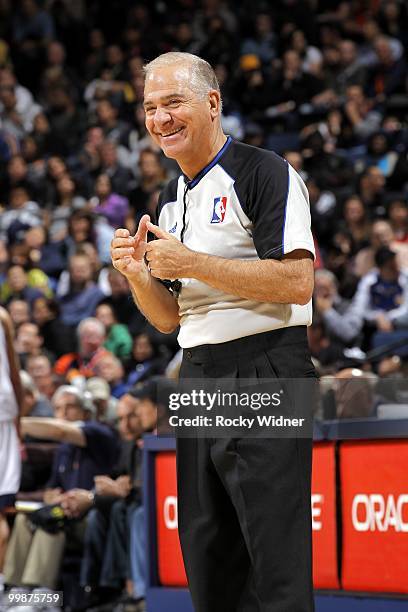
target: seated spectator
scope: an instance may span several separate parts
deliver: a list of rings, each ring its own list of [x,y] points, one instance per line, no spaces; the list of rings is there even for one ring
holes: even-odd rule
[[[139,172],[139,183],[137,187],[130,191],[129,198],[132,214],[128,222],[133,218],[134,227],[127,225],[132,234],[137,227],[136,224],[138,218],[147,211],[150,196],[156,191],[162,188],[166,180],[166,171],[161,162],[161,158],[160,153],[151,149],[143,149],[140,153],[138,162]]]
[[[95,373],[109,383],[111,395],[116,398],[120,398],[128,390],[132,383],[125,382],[125,373],[124,368],[120,360],[114,355],[108,352],[100,358],[95,366]]]
[[[374,48],[377,58],[376,64],[372,68],[369,80],[369,94],[383,101],[389,96],[395,93],[404,93],[404,81],[406,77],[407,64],[404,55],[397,59],[394,56],[390,39],[386,36],[379,36],[375,39]]]
[[[129,213],[129,202],[126,198],[113,192],[110,177],[106,174],[100,174],[96,180],[95,185],[95,195],[89,201],[91,207],[94,212],[106,218],[110,226],[114,229],[126,227]]]
[[[145,318],[131,299],[129,299],[129,287],[127,278],[111,266],[108,272],[108,279],[111,291],[111,294],[103,300],[103,303],[111,305],[114,311],[117,320],[126,325],[132,335],[139,333],[145,325]]]
[[[102,322],[105,327],[107,337],[104,345],[106,349],[121,359],[125,359],[129,358],[132,350],[132,345],[133,341],[126,325],[118,323],[112,306],[107,303],[102,303],[97,306],[95,313],[95,317]]]
[[[336,414],[337,418],[361,418],[375,415],[375,405],[373,389],[373,374],[365,372],[356,368],[347,368],[336,373],[334,383],[334,396],[336,407]]]
[[[357,46],[356,43],[351,40],[342,40],[339,45],[340,57],[340,65],[341,69],[336,78],[335,90],[338,95],[343,96],[349,86],[359,86],[363,90],[364,90],[367,78],[367,71],[363,65],[359,62]]]
[[[393,174],[393,173],[398,157],[397,153],[391,149],[391,144],[390,139],[385,132],[375,132],[370,138],[367,144],[367,152],[365,158],[366,165],[370,167],[375,167],[380,170],[384,177],[388,177]]]
[[[56,180],[55,189],[55,199],[51,213],[49,232],[54,242],[62,241],[66,238],[68,230],[68,222],[70,217],[75,211],[83,209],[86,205],[86,201],[84,197],[78,194],[78,188],[72,177],[69,174],[65,174]]]
[[[320,316],[325,328],[325,333],[339,344],[348,345],[354,342],[362,327],[363,323],[363,316],[351,307],[349,301],[341,298],[338,292],[338,285],[337,280],[334,274],[328,270],[323,269],[315,271],[315,284],[313,298],[313,302],[316,314]]]
[[[10,208],[3,213],[0,218],[0,239],[10,244],[20,240],[24,237],[24,233],[28,228],[40,225],[42,222],[42,216],[38,204],[30,199],[29,193],[26,187],[22,186],[16,186],[11,189],[9,197]]]
[[[80,488],[92,491],[95,476],[102,473],[108,474],[118,455],[118,441],[111,429],[104,425],[90,420],[90,407],[76,388],[62,385],[55,393],[52,401],[56,418],[32,417],[22,417],[21,422],[22,434],[60,442],[55,456],[51,477],[44,495],[44,504],[61,506],[68,491],[75,488]],[[52,535],[39,526],[34,532],[30,526],[30,520],[26,515],[18,514],[16,519],[7,552],[4,571],[6,582],[11,585],[22,586],[38,586],[56,589],[60,565],[67,540],[78,538],[78,526],[75,522],[68,527],[68,531],[61,529]]]
[[[391,201],[389,207],[389,217],[393,232],[395,241],[399,243],[408,243],[408,204],[402,199],[397,198]]]
[[[7,309],[8,311],[15,329],[21,324],[24,323],[29,322],[31,318],[30,306],[27,301],[16,298],[8,302]]]
[[[63,324],[59,319],[60,313],[59,303],[54,298],[39,297],[34,300],[32,307],[32,316],[35,323],[39,326],[40,332],[44,340],[44,345],[46,349],[52,353],[58,358],[63,354],[74,350],[75,346],[75,340],[70,332],[70,328]]]
[[[28,302],[31,307],[36,298],[43,296],[43,292],[38,289],[29,286],[27,274],[22,266],[18,265],[13,265],[8,269],[6,282],[2,283],[0,290],[0,303],[8,304],[10,302],[14,299],[19,299]]]
[[[96,408],[96,415],[98,421],[107,423],[113,425],[116,423],[117,415],[117,399],[111,395],[111,392],[109,384],[104,378],[98,377],[92,377],[87,379],[85,390],[90,393],[93,402]]]
[[[58,381],[53,373],[52,365],[48,356],[44,354],[28,356],[26,366],[27,371],[34,381],[35,384],[41,394],[50,400],[56,390]]]
[[[96,375],[96,366],[101,358],[111,354],[103,347],[106,337],[104,325],[97,319],[90,317],[81,321],[78,326],[77,331],[78,343],[79,347],[78,352],[65,354],[58,359],[54,367],[54,372],[59,375],[64,377],[70,382],[74,380],[78,377],[83,378],[90,378]]]
[[[366,210],[362,201],[357,195],[353,195],[345,200],[343,208],[343,213],[344,223],[339,225],[345,227],[347,231],[351,234],[353,241],[353,254],[368,246],[370,237],[371,226],[367,217]]]
[[[127,364],[127,370],[128,374],[126,382],[129,386],[133,386],[151,376],[163,373],[164,367],[163,358],[160,354],[158,346],[150,337],[147,333],[143,332],[134,337],[131,358]]]
[[[374,109],[374,102],[365,97],[363,88],[360,85],[354,84],[347,87],[346,92],[346,101],[344,107],[344,112],[347,119],[351,125],[354,133],[359,139],[364,140],[370,136],[379,129],[381,121],[381,113]]]
[[[370,246],[358,252],[353,263],[353,269],[356,275],[361,277],[367,274],[375,265],[375,253],[381,246],[386,246],[396,253],[399,266],[403,269],[408,268],[408,246],[404,243],[396,242],[391,224],[385,220],[378,220],[373,223],[371,227]]]
[[[21,383],[24,395],[25,404],[24,405],[24,412],[23,416],[48,417],[53,417],[54,415],[52,405],[48,398],[42,395],[39,391],[32,378],[26,371],[22,370],[20,374]]]
[[[50,298],[50,288],[48,285],[51,285],[51,289],[55,289],[56,280],[60,275],[62,271],[66,268],[67,260],[63,242],[54,242],[49,240],[49,235],[44,227],[40,226],[36,226],[27,230],[24,239],[24,247],[26,248],[28,260],[40,270],[48,277],[47,282],[48,292]]]
[[[330,338],[328,334],[324,323],[320,316],[316,314],[313,319],[312,325],[307,328],[308,339],[310,351],[313,361],[319,375],[336,373],[338,364],[344,360],[343,346],[342,343]]]
[[[40,333],[38,325],[31,322],[21,323],[17,330],[15,341],[15,348],[19,356],[19,358],[23,368],[25,368],[28,357],[42,354],[46,354],[50,360],[54,361],[54,356],[45,349],[43,347],[44,340]]]
[[[136,551],[130,550],[131,527],[134,520],[134,515],[141,507],[141,458],[140,437],[142,430],[136,411],[139,400],[127,393],[119,401],[117,407],[119,432],[121,437],[121,451],[119,459],[113,471],[112,477],[104,475],[95,477],[95,495],[91,501],[85,490],[75,489],[68,494],[64,503],[65,511],[74,516],[82,516],[87,513],[87,527],[84,540],[84,552],[81,565],[80,583],[84,590],[84,598],[88,605],[106,600],[108,587],[118,596],[125,585],[125,581],[133,578],[131,570],[131,558],[138,552],[145,556],[140,541],[135,543]],[[144,596],[144,581],[138,580],[134,586],[138,598]]]
[[[76,326],[85,318],[92,316],[95,312],[96,307],[102,300],[105,296],[92,279],[92,266],[89,257],[82,255],[72,255],[69,260],[70,287],[68,293],[58,298],[61,315],[61,321],[68,326]]]
[[[360,281],[353,302],[353,309],[368,323],[380,332],[390,333],[393,329],[394,321],[408,321],[408,272],[402,270],[398,264],[396,254],[384,245],[375,253],[375,260],[376,268],[366,274]],[[393,339],[384,337],[384,343]]]

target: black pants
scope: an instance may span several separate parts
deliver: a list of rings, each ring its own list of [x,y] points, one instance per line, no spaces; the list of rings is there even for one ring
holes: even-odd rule
[[[224,439],[179,439],[177,445],[178,497],[179,534],[195,612],[314,612],[311,558],[311,504],[310,491],[312,439]],[[306,328],[302,326],[254,335],[222,344],[197,347],[184,351],[181,378],[295,378],[315,376],[307,345]]]

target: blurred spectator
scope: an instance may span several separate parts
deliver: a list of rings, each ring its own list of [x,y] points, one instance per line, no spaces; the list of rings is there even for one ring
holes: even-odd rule
[[[127,385],[133,386],[153,375],[162,374],[164,367],[163,358],[160,354],[158,346],[147,333],[142,332],[134,337],[131,358],[127,365],[128,376],[127,377]]]
[[[111,394],[109,383],[104,378],[98,377],[92,377],[87,380],[85,389],[90,393],[93,402],[96,408],[96,417],[98,421],[105,422],[113,426],[114,426],[118,417],[117,410],[117,400]]]
[[[26,371],[22,370],[20,373],[21,382],[25,400],[25,405],[24,416],[49,417],[53,417],[53,409],[51,403],[47,397],[42,395],[39,391],[32,378]]]
[[[364,276],[359,283],[353,303],[356,312],[377,330],[381,332],[392,332],[394,320],[403,320],[408,319],[408,273],[401,270],[397,262],[396,253],[384,246],[379,248],[375,254],[375,260],[376,268]]]
[[[72,255],[69,260],[69,270],[70,278],[69,291],[58,299],[60,305],[61,321],[68,326],[76,326],[85,318],[93,315],[98,304],[105,296],[92,279],[92,270],[91,263],[88,257],[84,255]]]
[[[0,289],[0,303],[6,304],[14,299],[18,299],[29,302],[30,308],[36,298],[43,296],[43,292],[38,289],[28,286],[28,278],[26,273],[22,266],[14,265],[9,268],[7,275],[7,280],[2,285]]]
[[[116,398],[120,398],[128,390],[130,385],[124,381],[125,373],[122,362],[114,355],[111,353],[107,352],[100,357],[95,365],[95,373],[106,381],[109,385],[111,395]]]
[[[70,382],[74,381],[77,377],[79,385],[84,379],[97,375],[95,368],[102,357],[110,354],[103,346],[106,338],[105,327],[98,319],[90,317],[82,319],[78,326],[77,332],[79,349],[78,352],[70,353],[61,356],[56,362],[54,368],[55,373],[66,378]]]
[[[116,318],[113,307],[109,304],[103,303],[96,307],[95,317],[102,322],[105,327],[107,337],[104,345],[107,350],[121,359],[126,359],[131,355],[133,341],[126,325],[119,324]]]
[[[398,263],[403,269],[408,268],[408,249],[406,243],[396,241],[394,235],[391,224],[385,220],[378,220],[372,224],[371,229],[370,246],[360,251],[356,256],[354,262],[354,272],[360,277],[368,273],[375,265],[375,253],[380,247],[387,246],[397,254]]]
[[[112,192],[111,180],[107,174],[100,174],[96,180],[95,185],[95,195],[90,200],[91,207],[94,212],[105,217],[113,229],[117,229],[126,226],[129,210],[129,201],[124,197]]]
[[[46,398],[51,399],[57,387],[57,380],[53,373],[51,362],[49,357],[43,353],[37,355],[27,356],[26,369],[28,373],[32,378],[41,395],[45,396]]]
[[[15,342],[15,348],[17,352],[23,368],[25,368],[28,356],[33,356],[42,354],[46,354],[50,360],[54,360],[54,356],[45,349],[43,347],[44,339],[40,334],[38,325],[31,322],[26,322],[20,324],[17,330]]]
[[[31,200],[27,189],[23,186],[16,186],[11,189],[9,199],[10,207],[5,213],[1,215],[0,222],[0,239],[11,244],[23,237],[24,231],[30,228],[41,224],[41,213],[37,203]]]
[[[34,300],[32,307],[32,318],[39,327],[41,335],[44,340],[44,346],[58,358],[63,354],[72,351],[75,347],[75,340],[70,333],[70,328],[63,324],[59,318],[60,314],[60,309],[57,301],[51,298],[39,297]]]
[[[316,314],[320,316],[325,327],[325,331],[328,336],[345,345],[349,345],[355,340],[363,325],[363,315],[354,308],[351,308],[349,301],[339,297],[337,286],[337,280],[333,273],[327,270],[324,269],[315,271],[315,285],[313,297],[313,301]]]
[[[21,422],[22,434],[60,442],[55,457],[51,477],[44,495],[44,503],[50,505],[62,505],[66,491],[79,487],[91,491],[96,474],[108,473],[118,454],[118,444],[115,435],[107,426],[90,420],[90,407],[77,389],[69,386],[62,386],[55,392],[52,401],[56,418],[32,417],[22,417]],[[51,537],[47,530],[38,526],[34,533],[26,515],[18,514],[16,519],[6,556],[5,571],[7,584],[22,586],[40,586],[55,589],[66,541],[66,531],[57,527]],[[67,536],[78,539],[78,525],[73,522]]]
[[[31,318],[30,306],[27,301],[16,298],[8,302],[7,308],[12,322],[15,329],[21,324],[24,323],[29,322]]]

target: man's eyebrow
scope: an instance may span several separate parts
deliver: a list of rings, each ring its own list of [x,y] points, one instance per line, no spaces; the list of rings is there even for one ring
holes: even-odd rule
[[[160,96],[159,101],[164,102],[169,100],[173,98],[185,98],[184,94],[180,93],[173,93],[161,97]],[[144,106],[154,105],[154,101],[148,99],[144,102]]]

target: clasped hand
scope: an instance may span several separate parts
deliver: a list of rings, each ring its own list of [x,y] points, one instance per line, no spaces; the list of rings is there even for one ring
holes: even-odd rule
[[[174,280],[178,278],[186,278],[191,276],[192,269],[195,253],[182,244],[177,238],[150,222],[150,216],[144,215],[140,221],[135,237],[130,236],[129,231],[125,229],[117,229],[111,244],[111,256],[114,267],[127,277],[133,278],[142,274],[146,268],[146,263],[152,276],[159,279]],[[158,239],[151,242],[147,242],[148,230]]]

